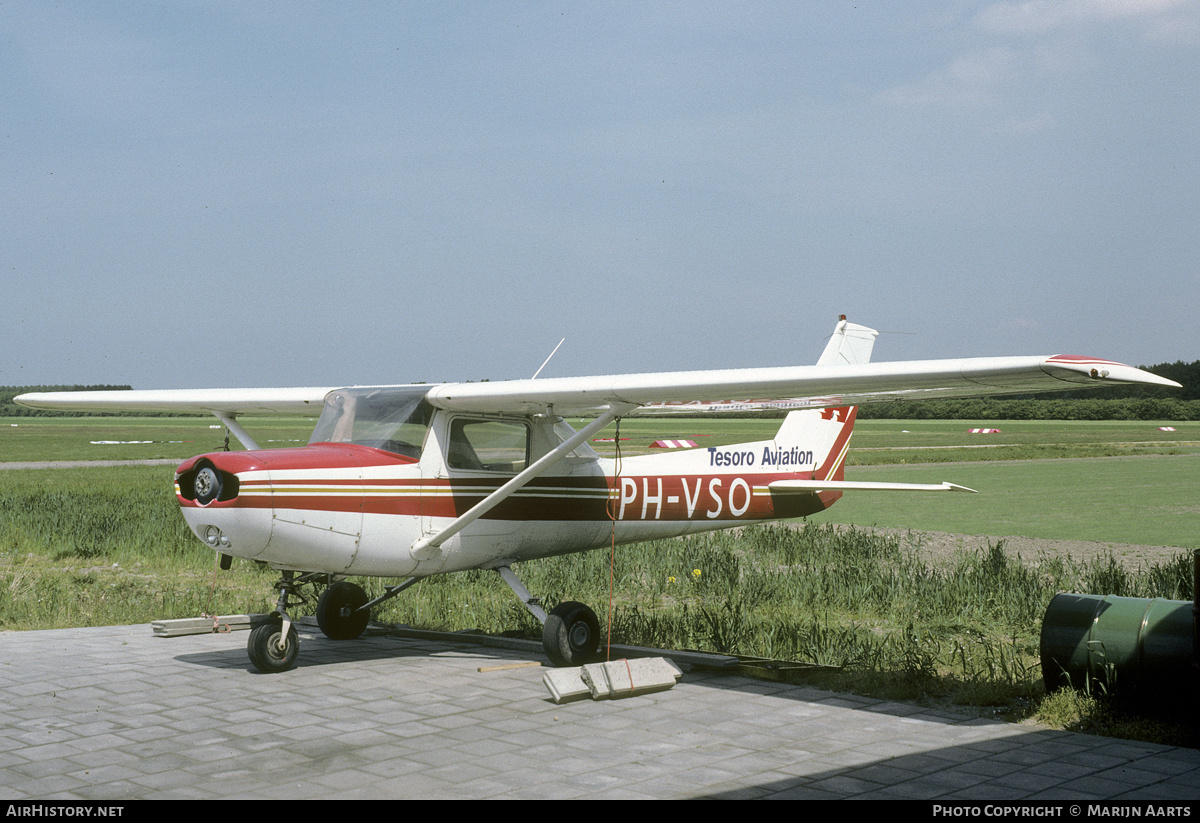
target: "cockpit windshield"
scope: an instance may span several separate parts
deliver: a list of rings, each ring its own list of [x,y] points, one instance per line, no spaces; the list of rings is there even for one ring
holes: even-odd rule
[[[322,413],[310,439],[309,444],[324,442],[345,443],[368,446],[415,459],[419,458],[433,408],[424,401],[429,386],[402,386],[383,388],[352,388],[335,390],[326,396]]]

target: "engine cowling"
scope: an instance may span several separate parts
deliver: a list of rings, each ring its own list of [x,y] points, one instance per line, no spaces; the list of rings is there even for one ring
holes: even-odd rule
[[[357,496],[324,499],[319,491],[333,483],[350,492],[361,480],[362,470],[368,467],[412,465],[416,459],[361,445],[321,443],[298,448],[203,454],[184,462],[176,469],[176,494],[181,510],[193,533],[212,549],[226,555],[263,560],[293,568],[316,567],[337,569],[341,555],[348,567],[356,551],[362,511],[347,510],[346,503]]]

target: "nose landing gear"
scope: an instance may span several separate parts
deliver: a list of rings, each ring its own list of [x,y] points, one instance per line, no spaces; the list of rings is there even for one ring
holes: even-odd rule
[[[299,639],[288,610],[289,604],[294,601],[306,602],[300,587],[312,579],[313,575],[304,575],[296,579],[294,571],[284,571],[278,585],[280,591],[276,608],[267,621],[257,626],[251,631],[247,644],[247,653],[253,665],[262,672],[271,673],[284,671],[294,666],[299,650]]]
[[[284,571],[278,584],[279,596],[276,606],[269,619],[252,630],[247,645],[248,655],[253,665],[262,672],[272,673],[284,671],[295,665],[299,648],[299,641],[288,607],[311,602],[303,592],[305,584],[329,584],[317,601],[316,614],[318,628],[331,640],[348,640],[358,638],[369,625],[372,607],[397,595],[421,579],[410,578],[395,586],[387,587],[382,595],[371,601],[359,585],[337,580],[327,573],[311,573],[298,575],[293,571]]]
[[[261,671],[269,673],[284,671],[292,667],[295,663],[299,648],[299,641],[295,627],[289,623],[285,633],[283,627],[284,619],[271,619],[254,627],[249,637],[247,651],[253,665]]]

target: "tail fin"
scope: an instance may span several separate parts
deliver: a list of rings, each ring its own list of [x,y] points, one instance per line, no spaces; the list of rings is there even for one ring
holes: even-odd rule
[[[813,467],[809,480],[843,480],[845,459],[857,412],[856,407],[844,406],[793,411],[786,417],[775,438],[776,447],[784,450],[801,449]],[[816,365],[821,366],[864,364],[869,362],[878,332],[867,327],[850,323],[843,314]]]
[[[830,482],[837,483],[844,480],[844,465],[857,411],[855,407],[830,407],[832,408],[796,410],[788,414],[775,437],[774,454],[782,458],[778,468],[787,471],[787,455],[795,456],[792,478],[779,480],[769,483],[775,512],[783,517],[807,516],[828,508],[842,496],[842,490],[823,485]],[[802,484],[803,488],[792,490],[787,484]]]
[[[801,468],[799,478],[778,480],[768,484],[776,512],[782,516],[806,516],[827,508],[839,499],[845,490],[961,491],[969,492],[973,490],[950,483],[922,484],[868,482],[845,482],[844,465],[857,413],[854,405],[793,411],[787,415],[774,440],[775,454],[781,457],[799,454],[799,464],[813,466],[811,474]],[[851,365],[869,362],[877,331],[850,323],[842,316],[817,365]]]
[[[878,332],[865,326],[849,323],[843,314],[816,365],[834,365],[861,364],[869,362]]]
[[[789,413],[773,440],[778,454],[801,454],[805,459],[798,461],[797,470],[812,479],[823,480],[842,480],[845,460],[857,413],[856,407],[835,407],[831,408],[798,410]],[[811,466],[811,472],[806,467]]]
[[[801,467],[795,478],[785,478],[768,483],[776,511],[786,516],[805,516],[829,507],[847,490],[902,491],[955,491],[970,492],[974,490],[951,483],[927,484],[877,482],[847,482],[844,478],[844,465],[857,412],[856,407],[829,407],[831,408],[794,411],[788,415],[776,436],[774,443],[776,456],[800,455],[799,463],[813,466],[811,473]]]
[[[845,460],[857,413],[856,407],[844,406],[819,409],[796,410],[788,414],[775,437],[777,453],[787,455],[798,451],[812,468],[810,472],[800,469],[809,481],[843,481]],[[823,366],[864,364],[869,362],[878,332],[867,327],[850,323],[843,314],[816,365]],[[842,491],[821,489],[815,494],[819,501],[810,511],[826,508],[841,497]]]
[[[857,413],[856,407],[835,407],[816,410],[789,413],[777,435],[776,440],[787,439],[806,440],[818,446],[814,451],[814,467],[811,480],[844,480],[844,463]],[[816,365],[844,365],[869,363],[878,332],[871,328],[851,323],[842,315]]]

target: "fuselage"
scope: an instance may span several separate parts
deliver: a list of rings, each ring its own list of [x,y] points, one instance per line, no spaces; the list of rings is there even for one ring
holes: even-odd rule
[[[841,493],[823,492],[782,497],[772,494],[767,484],[780,479],[811,478],[820,470],[830,471],[830,454],[842,455],[853,421],[836,421],[809,442],[775,440],[614,460],[601,458],[585,445],[570,453],[440,546],[440,551],[413,556],[412,544],[444,527],[512,478],[525,465],[564,440],[571,428],[558,418],[490,418],[437,411],[430,415],[420,447],[390,444],[388,449],[353,443],[318,442],[299,448],[213,453],[190,459],[177,469],[175,494],[191,530],[211,548],[224,554],[263,561],[280,568],[348,575],[407,577],[497,566],[538,557],[582,551],[608,545],[728,528],[754,521],[804,516],[828,507]],[[206,467],[217,480],[218,491],[195,482]],[[470,455],[462,450],[472,437]]]

